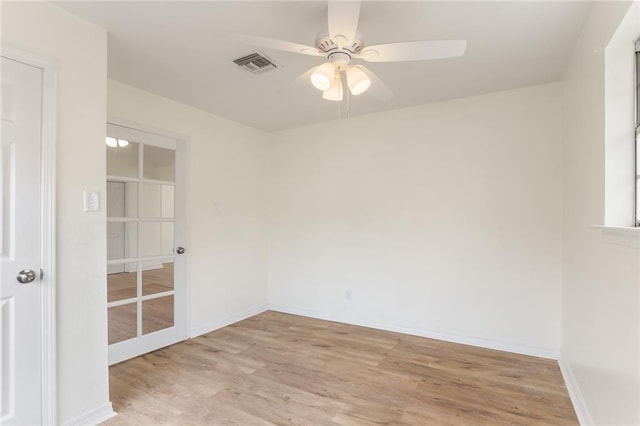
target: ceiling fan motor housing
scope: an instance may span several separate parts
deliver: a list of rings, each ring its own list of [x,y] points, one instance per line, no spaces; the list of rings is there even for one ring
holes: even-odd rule
[[[352,43],[342,47],[326,33],[322,33],[316,40],[316,48],[325,54],[327,59],[338,67],[344,66],[348,64],[354,54],[360,52],[364,46],[359,34],[357,34]]]
[[[345,51],[339,50],[330,53],[327,55],[327,59],[334,64],[336,68],[340,71],[347,65],[348,65],[351,59],[351,55]]]

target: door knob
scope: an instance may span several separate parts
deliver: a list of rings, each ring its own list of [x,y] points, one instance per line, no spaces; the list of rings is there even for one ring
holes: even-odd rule
[[[185,253],[185,249],[182,247],[177,247],[176,252],[176,253],[180,255],[184,253]]]
[[[36,277],[36,273],[32,270],[28,269],[24,269],[17,273],[18,274],[16,278],[19,283],[25,284],[30,283],[34,281]]]

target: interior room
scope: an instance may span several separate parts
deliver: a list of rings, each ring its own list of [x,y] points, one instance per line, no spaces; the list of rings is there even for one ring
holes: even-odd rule
[[[630,1],[406,2],[365,0],[361,2],[322,1],[100,2],[0,2],[2,65],[3,208],[0,247],[12,247],[28,208],[12,200],[32,199],[13,186],[14,128],[28,99],[18,89],[30,76],[11,67],[36,67],[38,128],[40,171],[31,188],[41,194],[34,234],[41,263],[18,265],[12,250],[0,251],[3,272],[2,303],[2,423],[30,424],[15,414],[24,409],[42,424],[497,424],[640,425],[640,274],[636,134],[636,41],[640,36],[640,4]],[[21,300],[30,296],[36,304],[33,357],[21,357]],[[30,370],[35,389],[19,374],[23,358],[38,367]]]

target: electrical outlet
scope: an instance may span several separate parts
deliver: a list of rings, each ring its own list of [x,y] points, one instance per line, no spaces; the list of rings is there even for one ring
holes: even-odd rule
[[[345,299],[348,301],[352,301],[352,291],[351,289],[347,289],[345,292]]]

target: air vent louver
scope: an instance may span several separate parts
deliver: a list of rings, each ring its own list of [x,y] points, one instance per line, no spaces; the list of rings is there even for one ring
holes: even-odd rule
[[[256,74],[261,73],[277,68],[277,65],[264,55],[258,52],[256,52],[245,56],[232,61],[242,68],[252,73]]]

